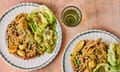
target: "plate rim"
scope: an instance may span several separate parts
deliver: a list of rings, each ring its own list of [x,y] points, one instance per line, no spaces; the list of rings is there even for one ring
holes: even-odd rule
[[[65,54],[67,51],[68,47],[74,40],[75,39],[80,36],[87,34],[91,32],[101,32],[106,34],[110,36],[116,40],[116,41],[120,42],[120,40],[117,36],[112,33],[111,32],[99,29],[92,29],[82,32],[79,33],[72,37],[72,39],[70,39],[66,45],[62,55],[61,64],[61,66],[62,72],[65,72],[64,62]]]
[[[60,36],[59,43],[61,44],[58,44],[57,50],[56,50],[54,55],[49,58],[46,62],[41,65],[33,67],[28,68],[24,68],[16,65],[12,63],[8,60],[5,60],[8,58],[5,58],[0,49],[0,57],[5,63],[14,68],[19,70],[30,71],[44,68],[45,67],[51,63],[53,63],[51,62],[55,59],[59,52],[61,47],[62,41],[62,30],[59,22],[57,18],[56,17],[58,28],[59,26],[59,30],[60,34],[59,32]],[[41,4],[43,3],[39,4],[41,3],[29,2],[25,2],[23,3],[19,3],[12,6],[3,12],[0,16],[0,24],[1,22],[6,15],[13,10],[18,7],[29,5],[30,6],[36,6],[37,7],[38,6],[45,5],[49,8],[46,4]],[[53,13],[55,14],[54,11]]]

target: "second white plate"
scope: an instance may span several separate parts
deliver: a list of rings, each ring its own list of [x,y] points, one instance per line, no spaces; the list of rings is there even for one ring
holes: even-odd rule
[[[108,32],[100,30],[88,30],[90,31],[83,32],[74,37],[68,44],[66,47],[66,48],[63,55],[62,62],[62,71],[65,72],[73,72],[72,65],[71,67],[70,60],[70,54],[71,54],[76,43],[80,40],[88,39],[89,41],[89,39],[96,40],[98,38],[102,38],[102,41],[106,43],[107,44],[111,43],[112,42],[118,42],[119,40],[116,36]]]

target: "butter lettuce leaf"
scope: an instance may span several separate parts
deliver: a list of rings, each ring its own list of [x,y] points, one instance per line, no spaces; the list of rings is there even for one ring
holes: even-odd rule
[[[54,50],[56,43],[57,38],[56,25],[56,18],[52,11],[47,7],[45,5],[41,5],[41,6],[35,9],[29,13],[27,17],[28,25],[32,32],[33,32],[35,41],[39,44],[39,49],[48,53],[52,53],[53,49]]]

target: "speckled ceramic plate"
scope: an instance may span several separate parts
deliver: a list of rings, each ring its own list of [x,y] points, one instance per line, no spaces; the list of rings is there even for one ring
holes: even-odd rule
[[[58,20],[57,22],[56,29],[58,34],[58,38],[56,46],[52,54],[46,54],[46,53],[42,56],[27,60],[24,60],[20,58],[8,53],[6,39],[6,32],[7,26],[14,18],[17,14],[21,13],[25,12],[23,13],[28,13],[35,8],[39,6],[40,6],[40,4],[30,3],[20,3],[22,4],[18,4],[8,10],[1,16],[0,21],[0,53],[3,58],[5,61],[6,62],[13,66],[14,67],[19,69],[28,70],[39,69],[49,64],[55,57],[57,55],[60,48],[61,43],[62,39],[62,34],[60,26]]]
[[[62,71],[65,72],[73,72],[72,65],[71,67],[70,60],[70,55],[72,52],[75,45],[79,40],[88,39],[96,40],[98,38],[102,38],[102,41],[106,43],[107,44],[112,43],[110,42],[115,42],[120,41],[116,36],[108,32],[100,30],[91,30],[84,32],[80,33],[71,40],[66,47],[66,50],[65,48],[62,60]]]

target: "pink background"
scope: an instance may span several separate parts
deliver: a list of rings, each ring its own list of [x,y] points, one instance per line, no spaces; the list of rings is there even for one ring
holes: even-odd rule
[[[60,51],[56,58],[47,66],[41,69],[32,71],[30,72],[62,72],[61,69],[61,58],[66,45],[71,38],[77,34],[77,33],[85,31],[91,29],[100,29],[108,31],[114,34],[120,38],[120,0],[0,0],[0,15],[2,15],[4,11],[16,4],[23,2],[33,2],[47,5],[49,7],[54,11],[59,21],[62,28],[63,36],[63,40]],[[74,5],[78,7],[82,12],[83,17],[82,21],[78,26],[74,27],[68,27],[63,24],[60,19],[60,15],[63,8],[69,5]],[[3,61],[2,57],[0,57],[0,72],[23,72],[25,71],[18,70],[10,66]]]

